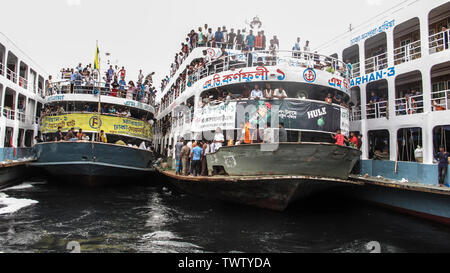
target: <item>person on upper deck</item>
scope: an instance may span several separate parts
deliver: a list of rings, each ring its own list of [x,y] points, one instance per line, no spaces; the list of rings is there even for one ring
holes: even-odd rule
[[[288,97],[286,91],[285,91],[283,86],[280,86],[280,87],[274,90],[273,97],[274,99],[278,99],[282,100],[287,98]]]
[[[108,143],[107,139],[107,135],[105,134],[104,130],[101,130],[100,134],[99,135],[98,142],[103,143]]]
[[[55,140],[56,142],[64,140],[64,137],[62,131],[62,127],[58,127],[58,131],[57,129]]]
[[[333,98],[331,93],[328,93],[327,97],[325,98],[325,102],[331,105],[332,103],[333,105]]]
[[[217,28],[219,29],[215,32],[214,37],[214,47],[221,47],[223,42],[223,37],[224,39],[223,33],[220,27]]]
[[[274,90],[272,89],[270,84],[268,83],[267,83],[265,88],[264,91],[264,98],[268,100],[272,100],[274,96]]]
[[[251,29],[249,34],[246,38],[247,50],[251,51],[253,50],[255,45],[255,41],[256,37],[253,34],[253,29],[252,31]]]
[[[263,92],[259,89],[259,85],[256,84],[255,87],[255,89],[251,91],[250,99],[254,100],[258,100],[263,98],[264,96],[263,97]]]
[[[237,35],[234,31],[234,28],[231,28],[231,31],[228,35],[228,39],[227,41],[228,45],[228,49],[233,49],[236,42],[236,39]]]

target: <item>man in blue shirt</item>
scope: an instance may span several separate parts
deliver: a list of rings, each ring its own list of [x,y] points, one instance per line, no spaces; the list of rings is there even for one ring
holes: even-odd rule
[[[201,174],[201,157],[203,152],[202,143],[200,142],[196,147],[192,149],[191,156],[193,171],[193,175],[196,176],[200,176]]]
[[[445,147],[441,146],[440,149],[440,151],[437,155],[436,153],[435,159],[439,162],[438,166],[439,176],[439,187],[444,187],[445,183],[445,179],[447,174],[448,169],[449,161],[450,154],[449,153],[445,151]]]
[[[254,47],[255,43],[255,38],[256,38],[253,34],[253,30],[250,30],[250,33],[246,38],[247,47],[249,51],[252,51]]]
[[[76,74],[72,68],[72,72],[70,78],[70,93],[73,93],[74,91],[74,87],[77,75]]]
[[[220,27],[219,26],[218,31],[215,32],[215,36],[214,36],[216,47],[220,48],[222,44],[223,40],[223,32],[222,32]]]

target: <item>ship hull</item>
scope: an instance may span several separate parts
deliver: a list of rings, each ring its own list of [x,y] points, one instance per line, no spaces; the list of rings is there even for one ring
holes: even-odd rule
[[[37,162],[31,165],[46,170],[52,177],[51,181],[66,184],[78,184],[90,186],[98,186],[133,183],[142,180],[154,170],[152,166],[154,157],[152,152],[124,146],[98,143],[62,142],[54,142],[50,143],[36,144]]]
[[[356,163],[360,158],[361,152],[352,148],[322,143],[281,143],[270,145],[259,145],[261,144],[223,147],[216,152],[207,156],[207,160],[208,168],[210,173],[214,172],[219,168],[224,170],[227,175],[234,176],[265,175],[294,175],[324,177],[342,179],[348,179],[350,173]]]
[[[184,192],[207,199],[216,200],[234,203],[266,209],[277,211],[285,211],[291,203],[309,197],[313,195],[333,188],[345,186],[349,184],[359,184],[354,182],[335,179],[331,179],[316,177],[286,176],[235,177],[189,177],[176,175],[172,172],[159,171],[168,178],[168,182],[178,191]]]

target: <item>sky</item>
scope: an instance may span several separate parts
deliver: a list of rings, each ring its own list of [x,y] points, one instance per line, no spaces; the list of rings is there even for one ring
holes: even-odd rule
[[[62,68],[73,68],[80,62],[84,65],[93,62],[97,39],[102,54],[109,52],[113,63],[127,68],[127,80],[136,80],[140,68],[145,74],[156,72],[154,81],[159,89],[160,79],[167,75],[175,53],[179,51],[187,33],[207,23],[214,29],[224,25],[229,29],[246,28],[246,22],[257,16],[261,19],[267,37],[277,35],[280,41],[280,49],[290,50],[298,36],[304,41],[309,39],[312,50],[339,34],[347,32],[350,24],[355,26],[405,0],[318,0],[314,1],[296,0],[229,0],[223,1],[207,0],[125,0],[1,0],[2,14],[0,18],[0,30],[47,72],[55,77]]]

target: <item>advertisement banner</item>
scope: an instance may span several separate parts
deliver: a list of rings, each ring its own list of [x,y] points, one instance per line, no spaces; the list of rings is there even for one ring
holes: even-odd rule
[[[223,130],[231,130],[235,129],[236,106],[237,104],[236,102],[232,102],[228,104],[222,103],[217,105],[211,106],[206,106],[202,108],[198,108],[195,110],[194,117],[192,124],[192,132],[214,131],[218,128],[221,128]]]
[[[272,122],[273,109],[278,109],[278,113],[279,123],[284,123],[284,127],[287,129],[318,131],[334,133],[338,129],[342,128],[343,131],[348,131],[348,126],[349,122],[348,117],[348,110],[332,105],[309,101],[297,101],[275,100],[273,101],[251,101],[239,102],[237,108],[241,111],[247,112],[247,116],[252,124],[255,126],[259,122]],[[345,112],[341,114],[341,110]]]
[[[129,118],[101,115],[99,121],[97,114],[91,113],[81,113],[79,114],[71,114],[55,116],[47,116],[43,118],[42,127],[42,131],[44,134],[51,133],[55,133],[59,127],[62,127],[62,131],[66,132],[72,128],[78,131],[80,129],[86,132],[96,132],[102,130],[107,134],[124,135],[124,136],[135,137],[143,139],[150,140],[152,136],[151,127],[149,123],[144,121]]]

